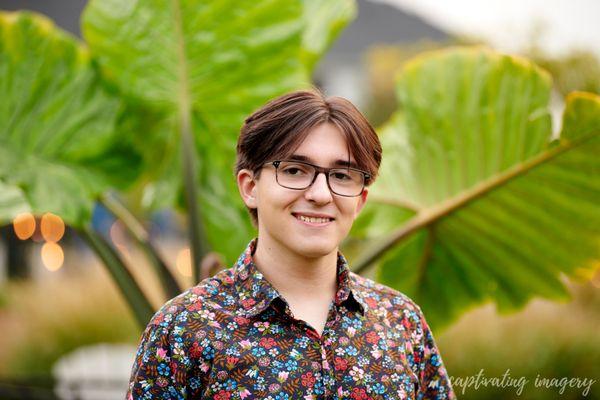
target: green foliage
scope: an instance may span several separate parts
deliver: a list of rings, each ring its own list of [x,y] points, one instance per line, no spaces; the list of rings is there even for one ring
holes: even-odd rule
[[[233,172],[237,136],[244,117],[269,99],[290,90],[308,86],[311,68],[344,24],[353,16],[354,4],[351,0],[341,0],[324,5],[313,1],[266,0],[244,3],[225,1],[158,2],[149,0],[103,1],[89,2],[82,21],[83,31],[91,51],[52,24],[47,18],[29,12],[0,14],[0,88],[7,99],[0,104],[0,222],[7,223],[19,212],[28,211],[38,214],[51,211],[89,238],[96,237],[88,226],[95,201],[112,189],[143,189],[143,203],[148,211],[163,207],[188,207],[191,226],[205,227],[211,247],[231,262],[254,231],[238,193]],[[139,321],[147,321],[149,304],[116,253],[95,239],[91,241],[132,306]],[[183,202],[184,181],[186,194],[198,192],[202,219],[198,221],[187,205],[195,206],[195,200]],[[190,165],[197,167],[191,180],[182,166],[182,155],[186,156],[193,154]],[[320,18],[312,18],[310,13],[318,13]],[[192,238],[193,248],[197,248],[197,240]]]
[[[268,99],[307,82],[306,72],[299,58],[302,30],[302,8],[300,2],[280,1],[261,1],[244,3],[224,1],[159,2],[153,1],[102,1],[89,2],[83,17],[83,33],[107,80],[114,83],[128,98],[157,110],[163,118],[150,132],[138,130],[137,135],[162,137],[164,142],[138,140],[146,157],[145,171],[157,183],[149,185],[144,198],[155,208],[174,205],[184,181],[181,171],[182,129],[191,125],[195,143],[199,197],[203,220],[199,221],[206,228],[209,244],[229,258],[236,253],[253,231],[241,201],[235,195],[237,190],[232,171],[235,154],[235,142],[244,116]],[[151,144],[165,150],[161,158],[155,158],[156,151],[146,145]]]
[[[0,106],[0,182],[11,187],[10,199],[2,200],[2,219],[6,222],[8,213],[15,212],[15,200],[20,199],[19,210],[28,209],[35,213],[52,212],[58,214],[70,225],[80,227],[90,219],[95,198],[109,187],[125,187],[136,174],[137,160],[135,154],[120,147],[113,126],[121,101],[104,90],[94,69],[87,50],[73,38],[58,30],[46,17],[24,12],[20,13],[0,13],[0,91],[4,95]],[[117,175],[113,174],[115,170],[124,171]],[[10,201],[10,205],[5,205],[3,201]]]
[[[303,0],[304,10],[304,21],[306,25],[304,30],[302,39],[303,55],[303,60],[309,70],[312,70],[319,59],[323,55],[334,40],[348,23],[356,17],[357,11],[355,0],[331,0],[327,1],[317,0]]]
[[[131,114],[124,122],[126,126],[141,126],[148,117],[157,121],[146,129],[121,128],[136,135],[135,141],[145,157],[143,204],[150,209],[175,206],[185,208],[182,194],[184,182],[181,165],[182,129],[189,124],[194,135],[198,193],[203,225],[212,249],[224,255],[227,264],[232,262],[255,231],[239,196],[233,172],[237,137],[244,118],[269,99],[288,91],[308,86],[313,65],[342,27],[353,15],[354,3],[349,0],[330,2],[326,5],[313,1],[266,0],[243,3],[231,1],[200,1],[166,3],[153,1],[102,1],[90,1],[83,17],[83,33],[103,72],[103,76],[138,107],[142,115]]]
[[[435,327],[447,325],[466,310],[489,300],[494,301],[501,312],[519,309],[535,296],[565,301],[570,297],[559,279],[563,273],[571,277],[588,277],[594,267],[589,263],[600,256],[598,245],[600,207],[597,201],[600,190],[598,147],[600,136],[600,97],[576,92],[568,97],[561,138],[553,142],[548,106],[551,84],[549,75],[527,60],[479,48],[455,48],[423,54],[407,64],[397,83],[398,96],[403,109],[380,134],[385,151],[380,180],[374,184],[366,212],[371,221],[386,221],[387,232],[381,233],[381,227],[358,222],[357,230],[365,232],[373,244],[355,264],[359,269],[376,260],[379,280],[413,297]]]
[[[16,186],[7,184],[0,180],[0,224],[10,221],[13,218],[20,213],[31,211],[24,194],[23,191]]]
[[[311,69],[342,27],[355,15],[355,3],[347,0],[333,2],[266,0],[245,3],[222,1],[159,2],[155,0],[91,0],[83,16],[83,31],[91,51],[52,25],[46,18],[28,13],[0,14],[0,85],[7,98],[0,106],[0,220],[8,221],[14,213],[26,210],[39,213],[52,210],[72,226],[86,229],[95,200],[109,189],[141,188],[143,204],[148,210],[164,207],[185,207],[183,193],[198,193],[203,220],[190,222],[205,227],[209,244],[230,263],[254,231],[238,193],[233,174],[236,139],[244,117],[267,100],[289,90],[308,86]],[[562,301],[569,298],[559,276],[588,277],[592,268],[588,263],[598,257],[600,173],[598,161],[599,97],[588,93],[569,94],[560,138],[553,141],[549,109],[551,78],[531,61],[479,48],[461,48],[423,54],[407,64],[395,87],[403,112],[397,112],[380,133],[385,152],[380,178],[371,190],[370,201],[352,233],[362,241],[359,270],[376,261],[378,278],[417,300],[434,326],[446,326],[467,309],[491,300],[504,312],[523,307],[534,295]],[[136,287],[111,249],[96,248],[123,287]],[[181,163],[191,152],[195,167],[191,182]],[[130,304],[144,304],[143,294],[128,290]]]

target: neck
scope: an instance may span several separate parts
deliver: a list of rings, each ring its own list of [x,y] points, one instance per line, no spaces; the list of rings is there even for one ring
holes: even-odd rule
[[[337,248],[332,252],[322,257],[308,258],[292,251],[267,235],[259,236],[257,247],[252,259],[259,270],[268,281],[287,299],[332,299],[337,289]]]

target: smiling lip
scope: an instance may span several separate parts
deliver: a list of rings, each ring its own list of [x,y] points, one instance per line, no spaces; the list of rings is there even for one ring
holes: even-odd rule
[[[315,227],[323,227],[328,225],[332,223],[334,219],[334,218],[324,214],[306,213],[292,213],[292,214],[296,220],[305,225]],[[306,221],[299,218],[299,216],[303,216],[315,218],[322,218],[329,219],[329,221],[323,222],[316,222]]]

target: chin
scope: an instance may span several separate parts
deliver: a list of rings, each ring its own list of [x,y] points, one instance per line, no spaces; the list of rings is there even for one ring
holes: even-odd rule
[[[337,246],[334,240],[319,240],[315,238],[306,237],[292,243],[290,247],[294,249],[298,253],[305,257],[312,258],[316,258],[326,256],[335,251]]]

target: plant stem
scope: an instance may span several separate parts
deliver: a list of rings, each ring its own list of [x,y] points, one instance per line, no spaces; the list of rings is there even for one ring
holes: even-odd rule
[[[356,262],[353,263],[354,265],[353,271],[358,274],[362,273],[365,270],[377,259],[397,243],[423,227],[432,220],[429,218],[422,218],[425,216],[417,214],[416,216],[412,218],[399,229],[394,232],[371,248]]]
[[[419,209],[416,215],[406,223],[370,249],[355,263],[353,271],[358,274],[367,269],[369,265],[398,243],[420,229],[430,225],[492,191],[531,171],[535,168],[549,162],[563,153],[583,144],[596,137],[598,131],[592,131],[575,139],[561,142],[557,145],[548,149],[529,159],[519,163],[506,170],[478,183],[472,187],[461,192],[456,195],[428,208]]]
[[[85,226],[84,228],[77,230],[81,237],[87,242],[97,255],[101,259],[121,291],[132,311],[137,322],[142,328],[146,326],[154,314],[154,310],[149,301],[119,255],[106,240],[89,226]]]
[[[194,284],[198,283],[201,279],[201,265],[202,261],[209,250],[206,245],[206,239],[202,223],[201,212],[197,192],[197,182],[195,165],[194,160],[194,155],[189,153],[193,152],[193,142],[190,138],[192,133],[187,129],[184,128],[182,134],[186,139],[182,140],[183,165],[184,175],[184,187],[188,212],[188,218],[190,241],[192,257],[192,271]]]
[[[107,193],[101,197],[100,202],[116,217],[122,222],[130,234],[136,241],[147,257],[154,269],[158,277],[167,298],[173,298],[183,291],[153,244],[147,231],[139,220],[113,195]]]
[[[209,251],[202,223],[201,211],[197,195],[196,152],[191,123],[191,115],[192,111],[189,90],[189,81],[182,23],[181,8],[179,1],[173,0],[172,5],[174,14],[178,46],[178,80],[179,84],[178,93],[178,99],[180,116],[182,166],[184,179],[184,186],[188,215],[190,242],[192,257],[192,272],[194,284],[199,283],[201,276],[201,264],[204,257]]]

